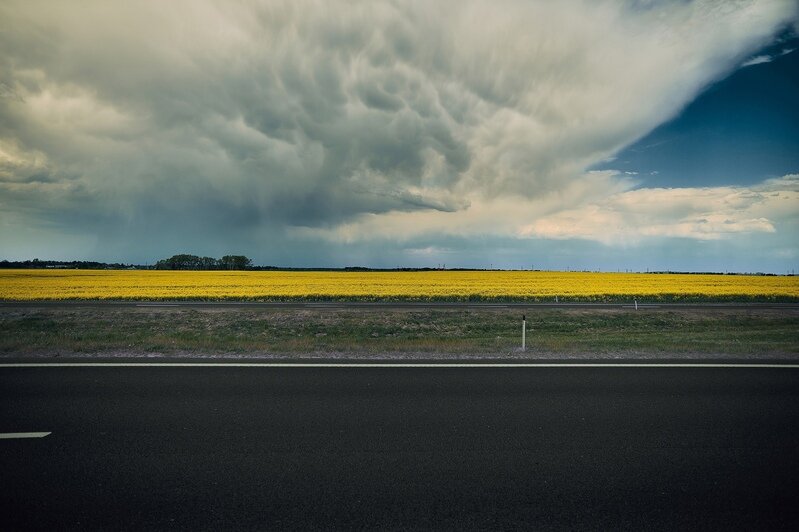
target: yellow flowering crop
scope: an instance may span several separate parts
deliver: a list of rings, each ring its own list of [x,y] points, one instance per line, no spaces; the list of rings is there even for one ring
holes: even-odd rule
[[[799,300],[799,277],[775,276],[713,275],[503,271],[350,272],[210,271],[110,270],[0,270],[0,300],[142,299],[165,300],[177,299],[320,300],[345,299],[381,300],[529,300],[550,301],[555,299],[596,301],[628,299],[634,297],[646,300]]]

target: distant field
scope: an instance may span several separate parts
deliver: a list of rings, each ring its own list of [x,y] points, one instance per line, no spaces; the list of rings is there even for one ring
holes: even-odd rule
[[[774,276],[598,273],[570,272],[494,271],[366,272],[143,271],[91,270],[0,270],[0,300],[79,300],[83,299],[138,300],[207,300],[230,299],[263,300],[438,300],[465,301],[497,300],[510,301],[554,301],[556,297],[563,301],[615,301],[636,298],[653,301],[799,301],[799,277]]]

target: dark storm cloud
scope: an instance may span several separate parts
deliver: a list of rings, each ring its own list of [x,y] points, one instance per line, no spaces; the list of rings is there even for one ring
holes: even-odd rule
[[[18,50],[11,81],[43,106],[46,120],[84,119],[86,124],[62,124],[65,128],[85,126],[79,139],[64,131],[39,134],[53,125],[33,120],[22,106],[7,112],[7,137],[15,137],[28,150],[41,150],[53,166],[63,167],[67,159],[83,157],[83,178],[97,193],[96,200],[110,201],[111,188],[129,216],[173,225],[189,217],[200,231],[221,225],[233,229],[266,223],[314,224],[331,223],[358,213],[427,208],[450,210],[454,207],[407,188],[420,186],[429,157],[438,155],[443,162],[435,179],[445,184],[468,167],[469,150],[454,137],[444,112],[435,104],[435,91],[419,91],[417,75],[390,70],[397,59],[411,52],[411,39],[394,30],[384,36],[358,21],[346,21],[342,27],[324,25],[317,41],[311,21],[288,5],[283,10],[257,9],[259,27],[249,28],[246,43],[236,42],[235,53],[229,54],[214,48],[231,44],[213,42],[204,50],[169,46],[156,29],[118,35],[108,48],[96,49],[98,42],[75,34],[85,31],[107,32],[68,19],[62,32],[19,31],[12,37]],[[230,31],[248,31],[235,16]],[[133,25],[143,24],[142,13],[133,13]],[[213,28],[200,28],[201,35],[214,37]],[[103,209],[89,200],[82,210]],[[73,48],[68,61],[61,61],[65,48]],[[26,191],[33,197],[47,192],[33,188]],[[97,118],[111,120],[107,125],[90,123]],[[363,74],[352,78],[351,68],[363,69]],[[368,51],[374,39],[387,39]],[[309,34],[297,41],[295,32]],[[354,59],[364,53],[363,64]]]
[[[291,239],[286,230],[301,227],[324,231],[363,217],[396,213],[463,213],[483,202],[561,198],[538,213],[569,207],[580,198],[565,191],[585,188],[583,170],[615,152],[672,115],[701,89],[762,46],[796,11],[791,2],[743,2],[730,9],[728,2],[667,2],[643,8],[622,2],[314,2],[221,3],[205,2],[82,3],[5,2],[0,13],[0,206],[8,215],[0,230],[9,243],[16,226],[60,227],[63,232],[95,235],[99,246],[118,246],[120,238],[129,242],[128,257],[160,251],[177,242],[204,246],[208,254],[234,243],[245,247]],[[504,229],[532,220],[499,221]],[[506,212],[526,212],[522,203]]]

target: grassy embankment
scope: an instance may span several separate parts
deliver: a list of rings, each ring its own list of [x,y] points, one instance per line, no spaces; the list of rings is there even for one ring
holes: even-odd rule
[[[312,357],[316,356],[369,357],[520,357],[520,313],[508,310],[391,310],[376,312],[352,310],[306,310],[135,308],[13,309],[0,309],[0,356],[149,355],[223,355]],[[624,310],[545,310],[528,314],[528,350],[523,356],[545,358],[550,356],[581,357],[732,357],[799,358],[799,311],[739,310],[705,312],[698,310]]]

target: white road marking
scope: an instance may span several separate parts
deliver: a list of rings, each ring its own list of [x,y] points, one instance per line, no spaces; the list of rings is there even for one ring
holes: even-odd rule
[[[137,307],[165,307],[182,306],[182,304],[176,303],[143,303],[141,304],[136,304]]]
[[[0,439],[12,439],[35,438],[42,438],[51,434],[51,432],[21,432],[17,433],[0,433]]]
[[[288,368],[752,368],[775,369],[799,369],[799,363],[795,364],[776,363],[770,364],[736,363],[431,363],[326,363],[290,362],[282,363],[262,362],[61,362],[57,363],[1,363],[0,368],[36,368],[59,367],[221,367]]]

